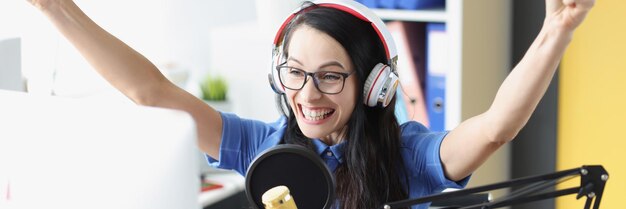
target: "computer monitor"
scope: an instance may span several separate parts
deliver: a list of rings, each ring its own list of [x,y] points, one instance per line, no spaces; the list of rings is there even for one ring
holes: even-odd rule
[[[25,91],[25,86],[22,78],[21,65],[21,43],[19,38],[10,38],[6,39],[0,38],[0,89],[18,91]]]
[[[200,190],[200,180],[197,174],[196,137],[195,123],[188,114],[173,110],[145,107],[126,104],[103,104],[93,101],[45,96],[35,96],[20,92],[4,91],[0,90],[0,208],[71,208],[82,209],[86,208],[119,209],[125,208],[140,209],[199,209],[198,197]]]

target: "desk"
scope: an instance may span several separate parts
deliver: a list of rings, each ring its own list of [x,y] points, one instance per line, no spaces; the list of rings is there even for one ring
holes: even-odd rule
[[[215,204],[232,196],[242,192],[245,190],[245,181],[244,177],[237,173],[233,171],[211,169],[205,176],[205,180],[217,183],[222,185],[222,188],[210,190],[205,192],[200,193],[199,198],[199,202],[203,209]]]

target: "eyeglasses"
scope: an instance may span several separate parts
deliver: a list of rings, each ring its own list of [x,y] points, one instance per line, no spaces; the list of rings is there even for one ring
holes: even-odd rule
[[[343,90],[345,83],[346,78],[351,75],[354,71],[350,73],[345,73],[329,71],[320,71],[312,73],[305,71],[301,69],[289,66],[280,65],[276,67],[279,74],[279,79],[282,85],[286,88],[292,90],[301,90],[307,82],[309,76],[313,78],[314,84],[317,89],[321,92],[327,94],[338,94]]]

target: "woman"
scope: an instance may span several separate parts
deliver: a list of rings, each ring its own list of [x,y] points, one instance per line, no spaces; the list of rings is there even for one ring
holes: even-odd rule
[[[459,126],[447,133],[432,133],[416,122],[399,125],[394,116],[394,98],[387,107],[363,105],[363,92],[369,84],[368,77],[378,63],[389,64],[384,41],[370,24],[361,18],[336,8],[311,5],[288,21],[287,27],[281,33],[284,38],[284,52],[280,53],[275,72],[274,87],[280,89],[285,116],[276,123],[268,124],[257,121],[241,119],[234,115],[219,113],[198,99],[173,85],[163,77],[152,63],[91,21],[71,0],[29,0],[32,4],[39,8],[76,47],[97,71],[115,87],[138,104],[184,110],[191,114],[198,125],[199,147],[210,156],[209,161],[222,168],[234,169],[243,174],[252,159],[261,151],[281,143],[301,144],[317,152],[336,176],[338,200],[335,205],[342,208],[376,208],[387,202],[431,194],[448,187],[463,187],[471,173],[502,145],[512,140],[527,121],[545,91],[568,44],[575,28],[579,26],[593,5],[595,0],[546,0],[546,17],[543,28],[523,59],[503,82],[492,105],[486,112],[462,122]],[[415,206],[423,209],[428,205]]]

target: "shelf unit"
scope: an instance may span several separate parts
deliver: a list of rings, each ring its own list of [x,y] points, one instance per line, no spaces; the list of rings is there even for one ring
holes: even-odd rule
[[[445,129],[451,130],[465,120],[482,113],[488,109],[492,102],[499,87],[511,68],[510,64],[511,54],[511,24],[512,4],[511,0],[446,0],[446,8],[435,10],[408,10],[374,9],[375,13],[384,20],[389,20],[445,23],[449,41],[449,65],[446,80]],[[479,185],[507,180],[510,176],[510,148],[506,145],[493,155],[474,175],[470,184]]]
[[[384,20],[395,20],[406,21],[429,22],[442,22],[440,23],[446,22],[446,13],[445,9],[440,9],[418,10],[406,10],[384,9],[372,9],[376,14]]]
[[[414,10],[375,9],[375,13],[384,20],[412,21],[417,22],[437,22],[446,24],[448,36],[450,40],[449,49],[449,66],[446,85],[446,129],[451,129],[458,126],[460,122],[485,111],[489,107],[498,88],[510,69],[511,5],[511,0],[473,0],[469,1],[457,0],[446,0],[446,9]]]

